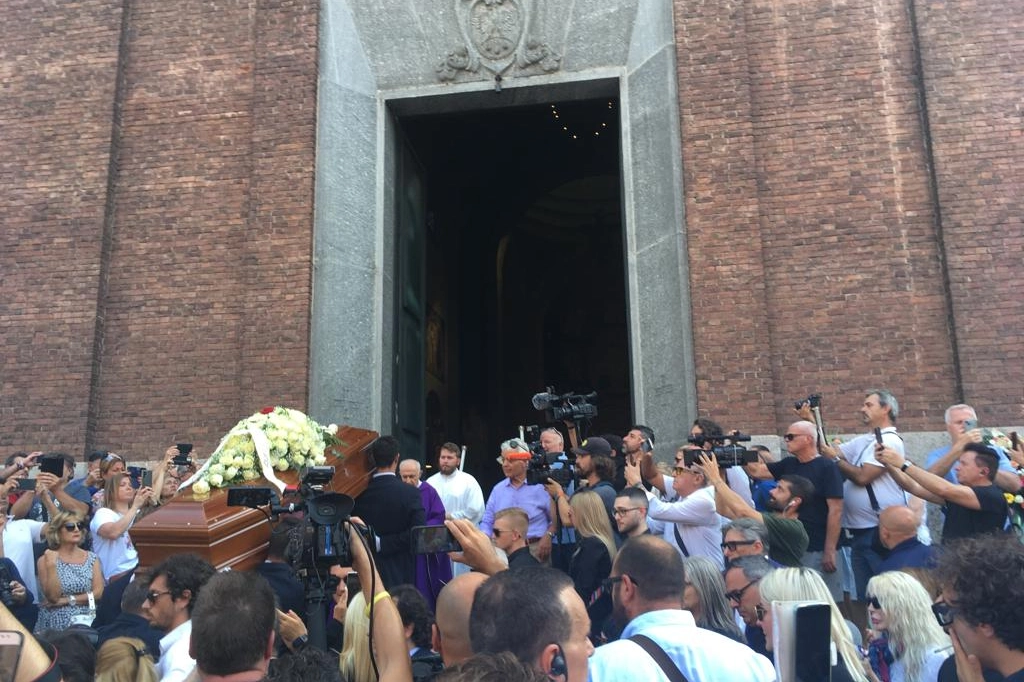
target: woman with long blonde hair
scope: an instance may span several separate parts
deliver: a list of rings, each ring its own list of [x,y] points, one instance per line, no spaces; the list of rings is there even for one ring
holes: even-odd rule
[[[902,572],[890,571],[875,576],[868,581],[866,596],[870,626],[868,632],[870,661],[881,682],[935,682],[940,667],[951,652],[951,640],[932,615],[931,606],[932,600],[924,586],[912,576]]]
[[[821,576],[812,569],[801,567],[776,569],[765,576],[759,584],[760,602],[756,607],[758,622],[764,630],[767,645],[770,649],[773,645],[773,622],[771,604],[775,601],[817,601],[829,605],[831,614],[830,621],[831,638],[839,655],[838,663],[832,669],[832,681],[837,682],[867,682],[868,678],[859,651],[854,643],[849,629]]]
[[[366,599],[360,591],[354,596],[349,604],[345,617],[343,645],[339,658],[339,665],[343,678],[349,682],[376,682],[377,678],[374,672],[369,650],[369,618],[365,615],[366,607]]]
[[[616,549],[606,507],[600,495],[592,490],[580,490],[573,495],[569,502],[571,520],[577,536],[577,545],[570,559],[569,572],[577,592],[587,606],[592,625],[591,633],[596,636],[612,610],[611,594],[602,594],[592,602],[592,598],[605,578],[609,577]]]

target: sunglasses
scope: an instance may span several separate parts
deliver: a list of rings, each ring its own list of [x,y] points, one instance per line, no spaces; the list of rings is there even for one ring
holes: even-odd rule
[[[720,546],[721,549],[730,551],[734,552],[738,550],[736,549],[741,546],[746,546],[755,544],[758,540],[744,540],[742,541],[732,541],[722,542]]]
[[[155,603],[159,597],[164,595],[171,594],[171,590],[166,590],[161,592],[155,591],[149,591],[146,596],[146,600],[151,603]]]
[[[65,523],[63,526],[64,530],[71,532],[76,531],[74,530],[83,531],[86,527],[83,522],[78,522],[76,523]]]
[[[698,475],[704,472],[694,470],[683,466],[678,466],[673,468],[673,475],[678,476],[684,474],[689,474]]]
[[[500,537],[502,533],[507,533],[514,532],[510,529],[504,529],[492,528],[492,536],[501,538]]]
[[[957,612],[955,608],[946,602],[942,601],[931,604],[932,611],[935,616],[937,621],[941,627],[946,628],[952,625]]]
[[[738,603],[740,602],[745,592],[752,586],[759,582],[759,580],[753,580],[743,587],[737,590],[730,591],[725,594],[727,600]]]
[[[783,436],[783,437],[787,442],[792,441],[797,438],[807,434],[796,434],[788,433]]]
[[[766,607],[762,606],[761,604],[757,604],[754,608],[756,619],[758,622],[762,622],[765,618],[767,611]]]
[[[113,453],[109,453],[104,457],[104,461],[110,462],[111,461],[124,461],[123,457],[117,454]]]
[[[873,608],[877,610],[881,610],[882,608],[878,599],[877,596],[867,596],[867,603]]]

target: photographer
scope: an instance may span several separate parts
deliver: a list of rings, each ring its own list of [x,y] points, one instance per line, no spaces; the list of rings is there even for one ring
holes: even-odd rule
[[[616,494],[613,482],[616,467],[611,457],[611,447],[605,439],[599,437],[587,438],[578,448],[573,448],[572,452],[577,456],[576,467],[582,482],[586,482],[586,489],[595,491],[600,497],[606,509],[611,527],[615,530],[614,505]],[[569,513],[568,496],[565,490],[556,482],[549,479],[543,486],[555,501],[555,506],[562,524],[572,528],[573,523]],[[616,541],[620,540],[616,531]]]
[[[174,497],[181,482],[193,474],[198,470],[195,459],[190,456],[191,451],[182,453],[176,445],[166,449],[162,460],[149,466],[153,473],[152,488],[157,494],[154,504],[159,505],[164,505]]]

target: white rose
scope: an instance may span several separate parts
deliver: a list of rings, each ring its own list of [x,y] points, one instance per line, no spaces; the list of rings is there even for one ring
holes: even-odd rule
[[[327,425],[326,430],[327,432],[332,435],[336,435],[338,431],[339,428],[337,424],[331,424]]]
[[[211,465],[208,470],[210,474],[223,474],[224,470],[224,465],[218,462]]]
[[[259,478],[260,474],[256,471],[252,469],[244,469],[242,472],[242,476],[245,481],[250,481]]]
[[[230,466],[225,470],[224,475],[225,480],[229,481],[233,481],[238,475],[239,471],[238,467],[234,466]]]
[[[192,489],[194,494],[203,495],[210,493],[210,485],[204,480],[200,479],[193,483]]]
[[[280,459],[274,468],[279,471],[285,471],[289,469],[289,463],[284,459]]]
[[[255,453],[255,447],[254,443],[251,438],[250,438],[241,445],[240,450],[243,454],[247,455],[251,455]]]
[[[220,474],[212,474],[207,479],[210,486],[216,487],[221,487],[224,483],[224,477]]]
[[[306,462],[306,458],[302,455],[295,455],[292,459],[295,466],[298,467],[302,467]]]

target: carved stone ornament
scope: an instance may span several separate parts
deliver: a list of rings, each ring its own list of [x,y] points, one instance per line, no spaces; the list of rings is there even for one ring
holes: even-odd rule
[[[560,67],[561,56],[554,52],[547,44],[530,38],[527,34],[533,14],[532,9],[534,0],[454,0],[456,13],[464,44],[448,54],[436,67],[438,78],[443,81],[455,80],[460,71],[475,73],[482,67],[497,76],[502,75],[514,65],[521,70],[535,65],[547,73],[555,71]]]

